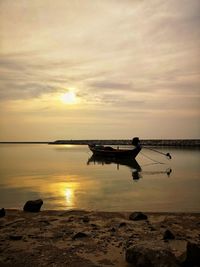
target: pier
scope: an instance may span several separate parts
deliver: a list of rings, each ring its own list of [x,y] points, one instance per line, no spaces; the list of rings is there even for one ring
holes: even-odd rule
[[[200,147],[200,139],[141,139],[140,141],[142,145],[147,146],[162,146],[189,147]],[[132,141],[132,140],[128,139],[110,140],[101,140],[98,139],[94,140],[57,140],[53,142],[49,142],[49,144],[60,145],[66,144],[81,145],[95,144],[98,145],[131,145]]]

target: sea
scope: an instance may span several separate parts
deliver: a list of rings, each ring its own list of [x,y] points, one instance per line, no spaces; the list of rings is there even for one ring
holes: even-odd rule
[[[101,211],[123,211],[170,212],[200,212],[200,149],[196,148],[162,147],[156,147],[157,150],[163,153],[170,153],[173,159],[169,159],[161,154],[145,148],[144,147],[135,160],[118,160],[93,157],[89,149],[86,145],[59,145],[37,144],[0,144],[0,208],[7,208],[22,209],[26,201],[33,200],[41,198],[44,203],[41,209],[50,210],[60,210],[79,209]],[[131,148],[127,146],[120,146],[121,148]]]

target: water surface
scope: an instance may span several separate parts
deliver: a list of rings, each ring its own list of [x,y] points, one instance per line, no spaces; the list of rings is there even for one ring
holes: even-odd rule
[[[110,160],[94,159],[87,146],[75,145],[52,145],[2,144],[0,147],[0,207],[9,208],[22,208],[25,202],[30,199],[42,198],[44,201],[43,209],[66,209],[77,208],[91,210],[120,211],[130,211],[134,210],[151,211],[171,211],[200,212],[200,196],[199,192],[200,184],[200,166],[199,162],[200,150],[196,149],[164,148],[156,148],[162,151],[171,153],[173,159],[169,160],[161,155],[145,149],[144,148],[137,158],[137,162],[115,162]]]

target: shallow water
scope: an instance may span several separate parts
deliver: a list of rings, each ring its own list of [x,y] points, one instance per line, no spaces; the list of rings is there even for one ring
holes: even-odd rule
[[[2,144],[0,147],[0,207],[9,208],[23,208],[24,203],[28,200],[33,199],[42,198],[44,201],[43,209],[69,209],[74,208],[91,210],[120,211],[130,211],[134,210],[151,211],[194,212],[200,212],[200,196],[199,192],[200,186],[200,150],[196,149],[164,148],[155,148],[165,152],[170,152],[173,158],[169,160],[161,155],[146,149],[143,149],[137,158],[137,162],[113,162],[108,160],[96,159],[91,158],[92,155],[87,146],[58,145]]]

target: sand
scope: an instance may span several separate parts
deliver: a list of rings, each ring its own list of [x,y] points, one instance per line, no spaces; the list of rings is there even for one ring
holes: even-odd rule
[[[133,245],[146,242],[151,245],[160,244],[171,250],[176,257],[180,257],[186,252],[186,245],[188,241],[195,242],[199,242],[200,234],[200,214],[178,213],[144,213],[148,216],[148,220],[135,221],[129,220],[130,213],[122,212],[102,212],[74,210],[68,211],[43,211],[36,213],[25,212],[18,210],[6,210],[6,216],[0,219],[0,266],[28,266],[32,267],[37,266],[53,266],[84,267],[111,266],[126,267],[130,266],[125,259],[125,253],[127,248]],[[164,232],[168,229],[174,234],[175,239],[169,240],[163,240]]]

